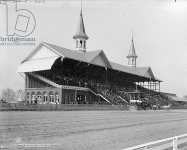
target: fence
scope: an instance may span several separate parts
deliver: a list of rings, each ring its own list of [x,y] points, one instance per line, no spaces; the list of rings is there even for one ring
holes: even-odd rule
[[[107,105],[89,104],[56,104],[37,104],[33,105],[29,104],[30,105],[20,104],[0,104],[0,111],[53,111],[65,111],[82,110],[86,110],[84,111],[91,110],[124,110],[129,110],[128,106],[124,105],[123,106],[119,105]]]
[[[170,150],[178,150],[185,149],[185,146],[187,149],[187,134],[182,134],[184,135],[181,135],[173,137],[160,140],[151,142],[149,143],[143,144],[136,146],[123,149],[124,150],[167,150],[165,149]]]

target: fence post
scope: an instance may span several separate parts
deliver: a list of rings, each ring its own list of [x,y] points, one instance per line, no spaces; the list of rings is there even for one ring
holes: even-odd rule
[[[173,140],[173,150],[178,150],[177,141],[178,141],[177,137],[174,137]]]

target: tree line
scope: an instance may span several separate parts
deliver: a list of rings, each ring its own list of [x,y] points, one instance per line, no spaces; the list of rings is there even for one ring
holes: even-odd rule
[[[24,101],[25,99],[25,94],[24,90],[20,89],[18,90],[14,90],[10,88],[5,88],[7,89],[2,89],[0,95],[0,100],[4,102],[11,103],[19,102],[20,101]]]

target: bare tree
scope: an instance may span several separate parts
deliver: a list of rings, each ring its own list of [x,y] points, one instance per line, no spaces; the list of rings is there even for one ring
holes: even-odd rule
[[[16,91],[16,101],[20,101],[18,102],[23,101],[25,100],[25,94],[24,90],[20,89]]]
[[[9,88],[5,89],[3,89],[1,93],[1,97],[4,101],[9,102],[15,102],[16,100],[16,94],[14,90]]]

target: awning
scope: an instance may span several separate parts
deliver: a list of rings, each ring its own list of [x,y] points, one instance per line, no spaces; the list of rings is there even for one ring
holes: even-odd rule
[[[17,72],[21,73],[28,72],[40,71],[45,70],[50,70],[52,66],[58,57],[49,57],[51,58],[47,58],[37,59],[29,60],[21,64],[18,69]]]

